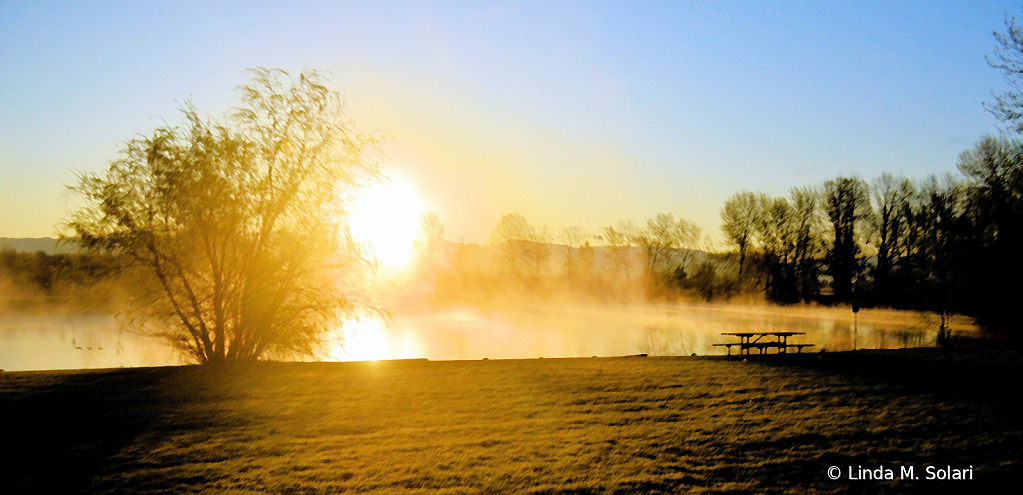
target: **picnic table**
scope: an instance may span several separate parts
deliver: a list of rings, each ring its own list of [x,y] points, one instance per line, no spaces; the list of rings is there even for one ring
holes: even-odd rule
[[[739,342],[712,344],[716,346],[723,346],[727,348],[729,358],[731,354],[731,348],[734,346],[739,348],[739,357],[749,356],[752,349],[758,349],[760,356],[767,353],[774,348],[777,354],[787,354],[789,349],[795,348],[797,353],[801,353],[801,348],[813,346],[815,344],[788,344],[788,337],[795,335],[802,335],[806,332],[776,331],[770,332],[726,332],[721,335],[735,336],[739,338]],[[761,341],[766,336],[767,340]]]

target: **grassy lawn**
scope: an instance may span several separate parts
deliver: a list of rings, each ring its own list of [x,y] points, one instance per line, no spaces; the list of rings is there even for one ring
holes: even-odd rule
[[[1020,357],[1014,353],[950,354],[933,350],[813,356],[789,363],[728,361],[709,358],[616,358],[438,362],[404,361],[369,363],[263,363],[223,370],[188,367],[0,374],[0,416],[6,429],[4,447],[11,460],[3,464],[0,492],[63,493],[564,493],[789,492],[794,493],[972,491],[994,481],[1011,481],[1023,468],[1023,427],[1012,399],[1019,396]],[[920,481],[845,480],[849,466],[869,468],[915,465]],[[974,481],[924,481],[924,466],[974,467]],[[832,482],[826,474],[829,466],[841,466],[843,478]]]

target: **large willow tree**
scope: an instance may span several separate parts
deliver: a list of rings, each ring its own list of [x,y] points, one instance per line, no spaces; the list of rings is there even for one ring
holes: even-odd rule
[[[356,308],[340,282],[365,260],[344,229],[348,199],[359,185],[378,178],[378,138],[357,135],[345,114],[340,92],[328,89],[315,71],[306,71],[295,78],[282,70],[252,69],[253,79],[239,88],[242,104],[220,119],[203,120],[191,105],[184,106],[185,122],[177,127],[164,127],[130,141],[104,174],[83,174],[72,189],[87,201],[67,224],[70,235],[88,249],[116,254],[131,261],[142,275],[130,290],[129,321],[143,330],[166,337],[176,347],[204,364],[312,354],[329,326]]]

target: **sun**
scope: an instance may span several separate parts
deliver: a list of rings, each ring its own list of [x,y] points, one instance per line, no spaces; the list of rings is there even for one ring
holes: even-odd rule
[[[358,240],[368,243],[372,252],[386,268],[401,268],[407,266],[413,258],[415,241],[418,234],[421,217],[425,210],[421,199],[413,185],[398,175],[388,182],[374,184],[363,189],[358,195],[349,224],[352,234]]]

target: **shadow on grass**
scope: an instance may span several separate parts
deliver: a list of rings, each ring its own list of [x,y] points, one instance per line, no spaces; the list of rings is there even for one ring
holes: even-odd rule
[[[971,345],[952,349],[925,348],[892,350],[873,350],[784,357],[763,362],[772,366],[801,368],[841,375],[860,383],[869,384],[878,393],[890,392],[905,397],[915,396],[938,405],[934,415],[910,427],[903,426],[898,434],[884,433],[873,442],[891,447],[911,439],[908,450],[915,453],[902,461],[915,465],[959,468],[976,467],[978,472],[968,488],[1015,486],[1020,449],[1013,439],[1018,439],[1020,434],[1018,399],[1023,391],[1023,383],[1018,378],[1023,370],[1023,357],[1018,350],[1010,348],[1000,349],[985,345]],[[820,458],[824,465],[860,465],[873,467],[890,460],[883,451],[874,450],[856,455],[831,455]],[[898,492],[926,492],[957,487],[956,482],[931,481]],[[808,441],[823,453],[827,446],[843,442],[839,436],[832,435],[826,438]],[[930,444],[925,452],[919,450],[919,444]],[[878,428],[885,428],[884,422],[879,422]],[[863,441],[862,433],[854,440]]]
[[[0,486],[6,486],[14,492],[53,493],[91,493],[103,491],[102,478],[106,473],[119,471],[118,454],[128,446],[157,445],[162,438],[184,430],[201,428],[224,421],[244,421],[239,418],[226,418],[214,408],[196,408],[195,404],[212,403],[234,391],[240,373],[236,370],[217,370],[196,366],[140,369],[0,373],[0,418],[8,431],[3,446],[7,460],[0,468]]]
[[[900,387],[907,392],[930,393],[945,399],[991,404],[997,406],[1015,405],[1023,389],[1023,383],[1017,378],[1023,371],[1023,355],[1015,349],[995,349],[985,346],[969,346],[955,349],[924,348],[823,353],[783,356],[778,359],[763,359],[764,364],[779,366],[793,366],[837,373]]]

